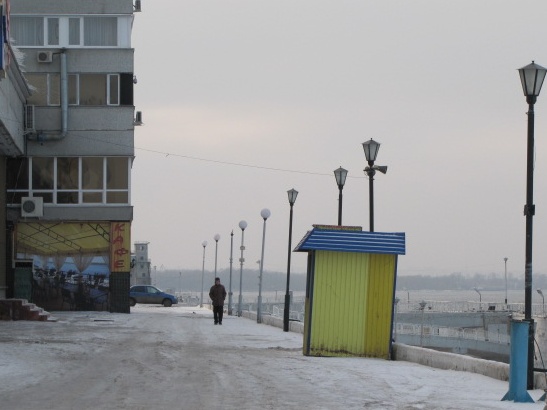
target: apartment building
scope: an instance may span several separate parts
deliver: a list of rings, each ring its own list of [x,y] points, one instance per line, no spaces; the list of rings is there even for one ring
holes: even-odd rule
[[[132,254],[131,264],[132,268],[130,274],[130,286],[139,285],[151,285],[151,262],[148,256],[148,248],[149,242],[143,241],[134,242],[134,251]]]
[[[140,118],[134,106],[134,50],[131,45],[131,35],[136,11],[140,11],[140,0],[10,0],[9,29],[11,45],[20,56],[21,69],[31,91],[23,108],[23,152],[6,158],[6,200],[7,256],[6,289],[7,296],[28,296],[46,309],[109,310],[113,312],[129,312],[128,292],[130,283],[132,206],[131,201],[131,171],[134,158],[134,129]]]

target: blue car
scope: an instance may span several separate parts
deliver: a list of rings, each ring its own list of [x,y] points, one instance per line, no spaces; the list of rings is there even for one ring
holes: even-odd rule
[[[161,304],[166,307],[170,307],[173,304],[177,304],[178,302],[177,298],[170,294],[166,293],[159,289],[154,286],[148,285],[135,285],[130,288],[130,292],[129,296],[130,306],[135,306],[136,303],[149,304]]]

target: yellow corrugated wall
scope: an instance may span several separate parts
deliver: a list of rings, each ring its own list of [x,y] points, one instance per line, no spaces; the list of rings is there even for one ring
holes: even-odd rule
[[[388,358],[391,324],[393,288],[396,256],[371,254],[324,251],[316,251],[312,302],[305,307],[311,310],[311,322],[309,327],[305,329],[305,338],[309,335],[309,354],[329,356],[360,356]]]

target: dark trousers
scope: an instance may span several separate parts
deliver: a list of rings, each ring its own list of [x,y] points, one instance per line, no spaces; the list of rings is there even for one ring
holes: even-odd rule
[[[214,322],[215,323],[222,323],[223,311],[223,306],[213,306]]]

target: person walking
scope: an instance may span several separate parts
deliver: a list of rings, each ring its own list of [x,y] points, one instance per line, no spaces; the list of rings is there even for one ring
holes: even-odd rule
[[[213,306],[214,324],[217,325],[217,324],[222,325],[223,312],[223,308],[224,302],[226,295],[226,291],[224,286],[220,282],[220,278],[216,277],[215,279],[215,283],[210,289],[209,295]]]

